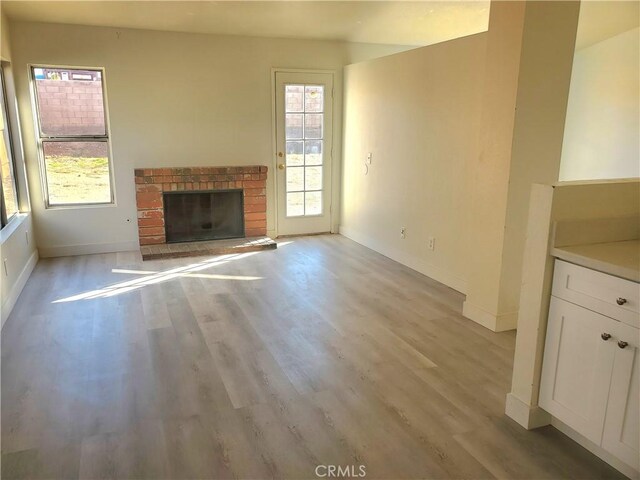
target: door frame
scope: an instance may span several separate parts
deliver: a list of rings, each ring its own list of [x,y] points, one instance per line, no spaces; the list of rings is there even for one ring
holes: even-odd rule
[[[305,69],[293,68],[271,67],[271,94],[272,112],[271,116],[272,130],[272,158],[268,168],[273,172],[271,180],[274,191],[273,211],[275,216],[274,220],[275,224],[275,228],[272,232],[276,238],[279,233],[279,227],[278,196],[280,193],[278,190],[277,171],[277,123],[276,116],[277,112],[276,91],[276,73],[288,73],[331,74],[333,81],[333,89],[331,98],[332,104],[332,114],[331,118],[332,122],[331,130],[332,136],[332,148],[330,153],[331,167],[330,183],[331,191],[329,216],[330,222],[330,233],[336,233],[335,222],[337,213],[334,207],[334,203],[336,183],[334,179],[335,175],[334,169],[336,165],[334,152],[337,151],[334,140],[336,137],[336,114],[337,109],[335,103],[337,96],[335,92],[336,88],[336,82],[337,70],[331,69]],[[341,150],[342,145],[338,146]]]

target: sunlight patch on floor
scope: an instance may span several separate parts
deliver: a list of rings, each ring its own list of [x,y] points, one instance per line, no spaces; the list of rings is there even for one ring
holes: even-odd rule
[[[196,263],[159,272],[142,270],[112,269],[112,273],[123,274],[141,275],[141,277],[133,280],[120,282],[94,290],[56,300],[51,303],[61,303],[110,297],[133,291],[151,285],[157,284],[178,278],[192,277],[216,280],[239,281],[252,281],[261,280],[265,277],[199,273],[204,270],[255,255],[262,252],[249,252],[242,254],[234,254],[224,255]]]

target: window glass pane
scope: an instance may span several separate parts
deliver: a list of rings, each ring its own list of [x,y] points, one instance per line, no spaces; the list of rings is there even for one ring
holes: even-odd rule
[[[298,166],[304,164],[303,155],[303,141],[286,141],[286,162],[287,166]]]
[[[320,166],[315,167],[305,167],[305,190],[322,190],[322,171],[324,169]]]
[[[49,205],[93,203],[111,203],[111,196],[108,151],[107,142],[86,141],[68,142],[50,142],[44,141],[43,145],[49,200]]]
[[[322,213],[322,192],[305,192],[305,215],[318,215]]]
[[[304,87],[301,85],[286,85],[285,92],[286,112],[304,112],[304,101],[303,103]]]
[[[2,223],[18,212],[18,200],[14,173],[15,173],[12,153],[11,148],[8,113],[6,108],[4,82],[4,73],[0,69],[0,163],[0,178],[2,182],[2,196],[3,210]]]
[[[296,191],[304,191],[304,167],[288,167],[286,172],[287,188],[287,192]]]
[[[5,140],[4,130],[0,136],[0,175],[2,182],[2,189],[4,205],[7,218],[8,218],[18,212],[18,203],[15,185],[13,166],[9,152],[8,146]]]
[[[301,193],[287,193],[287,216],[300,216],[304,215],[304,193],[300,192]]]
[[[324,86],[305,86],[305,112],[323,112],[323,94]]]
[[[323,114],[305,114],[305,126],[304,133],[305,139],[322,139],[322,134]]]
[[[305,143],[305,165],[321,165],[323,157],[322,156],[322,148],[323,140],[307,140]]]
[[[304,114],[286,114],[286,139],[303,139],[303,122]]]
[[[67,135],[71,136],[88,135],[106,135],[102,78],[101,72],[96,70],[77,70],[58,68],[34,68],[34,73],[41,133],[50,136]]]

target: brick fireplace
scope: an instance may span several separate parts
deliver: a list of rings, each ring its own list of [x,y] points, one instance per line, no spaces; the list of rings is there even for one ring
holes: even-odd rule
[[[257,237],[266,235],[266,188],[267,166],[243,166],[239,167],[207,167],[135,169],[136,196],[139,240],[141,246],[166,244],[163,192],[186,191],[208,191],[242,189],[244,202],[244,233],[246,237]]]

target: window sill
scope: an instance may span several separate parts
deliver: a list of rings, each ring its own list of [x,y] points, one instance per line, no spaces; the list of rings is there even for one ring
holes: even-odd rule
[[[117,206],[116,202],[110,202],[108,203],[104,203],[82,204],[68,204],[46,205],[45,208],[47,210],[69,210],[80,209],[103,208],[109,208]]]
[[[26,221],[30,214],[29,212],[25,212],[16,214],[8,223],[5,227],[0,230],[0,245],[4,244],[25,221]]]

